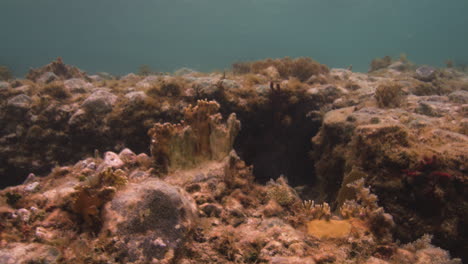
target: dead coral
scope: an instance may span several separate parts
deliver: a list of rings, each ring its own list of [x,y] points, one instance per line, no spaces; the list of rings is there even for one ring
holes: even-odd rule
[[[375,94],[375,97],[377,101],[378,106],[384,108],[388,107],[389,108],[397,107],[401,105],[402,104],[403,96],[402,89],[401,85],[400,85],[396,83],[390,83],[386,84],[383,84],[377,87]]]
[[[169,168],[187,168],[208,160],[218,160],[227,156],[232,148],[235,137],[240,129],[240,123],[236,118],[236,114],[231,114],[225,123],[222,122],[222,117],[218,112],[220,105],[214,101],[204,101],[202,100],[197,102],[197,106],[190,106],[185,109],[184,114],[185,120],[178,124],[163,123],[165,124],[156,123],[148,133],[152,139],[151,152],[158,168],[162,172],[167,172]]]

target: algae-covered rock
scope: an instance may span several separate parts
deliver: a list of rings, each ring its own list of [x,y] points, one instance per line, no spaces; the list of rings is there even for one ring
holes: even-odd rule
[[[91,94],[82,104],[81,106],[88,112],[92,114],[99,114],[106,113],[112,111],[113,106],[117,100],[117,96],[109,92],[104,89],[99,89]]]
[[[45,83],[46,84],[50,83],[59,79],[59,77],[52,72],[46,72],[39,76],[39,79],[38,77],[37,82],[41,83]]]
[[[64,85],[67,90],[72,93],[85,93],[89,91],[93,88],[93,84],[89,83],[82,79],[77,78],[74,78],[64,81]]]
[[[432,81],[436,76],[436,74],[437,72],[435,68],[428,66],[423,66],[416,69],[416,73],[415,77],[420,80],[423,81],[427,81],[425,82]]]
[[[117,193],[111,202],[105,207],[103,220],[104,224],[101,235],[105,237],[109,235],[114,236],[120,241],[116,246],[120,256],[128,262],[141,263],[147,263],[154,259],[160,260],[164,259],[173,261],[181,251],[189,233],[195,225],[196,208],[192,199],[182,190],[157,179],[153,179],[137,184],[128,184],[125,189]]]
[[[28,96],[24,94],[20,94],[12,98],[7,101],[7,109],[13,113],[23,113],[29,110],[31,106],[32,102],[32,99]]]
[[[458,90],[460,91],[456,91],[449,94],[449,97],[450,101],[457,103],[466,104],[468,103],[468,91],[462,90]]]

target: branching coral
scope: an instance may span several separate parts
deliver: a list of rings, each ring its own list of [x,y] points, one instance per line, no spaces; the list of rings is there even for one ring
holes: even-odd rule
[[[331,210],[329,204],[325,202],[322,204],[317,204],[312,200],[306,200],[302,202],[302,210],[304,211],[305,215],[311,218],[312,219],[320,219],[324,218],[328,220],[331,216]]]
[[[343,216],[352,217],[359,217],[366,220],[372,233],[380,240],[385,241],[391,241],[392,237],[392,230],[395,224],[391,215],[386,213],[383,208],[378,206],[377,201],[378,199],[376,195],[372,194],[369,188],[364,186],[364,179],[362,178],[346,186],[354,189],[356,193],[356,199],[358,203],[351,201],[346,201],[340,210]]]

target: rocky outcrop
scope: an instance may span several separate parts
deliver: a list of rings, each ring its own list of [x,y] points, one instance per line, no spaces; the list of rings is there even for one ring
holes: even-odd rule
[[[62,59],[60,57],[54,61],[40,68],[30,70],[27,75],[26,78],[34,81],[49,82],[58,78],[65,80],[73,78],[86,78],[86,74],[76,67],[64,64]]]
[[[464,238],[463,232],[466,218],[466,210],[457,210],[458,206],[465,204],[459,190],[467,187],[464,178],[466,174],[466,149],[468,138],[461,134],[436,127],[442,115],[427,115],[423,116],[400,109],[388,110],[373,108],[359,108],[351,107],[331,111],[326,114],[320,132],[313,138],[315,165],[323,200],[337,202],[335,206],[342,204],[349,192],[345,184],[353,180],[362,179],[371,186],[374,193],[379,197],[380,203],[393,217],[396,223],[395,228],[396,237],[405,241],[411,241],[427,232],[435,235],[435,242],[448,247],[454,247],[460,253],[465,251],[461,245]],[[453,112],[452,117],[461,116],[462,112]],[[415,122],[427,124],[418,127]],[[341,187],[336,182],[343,182]],[[411,215],[411,221],[407,220]]]

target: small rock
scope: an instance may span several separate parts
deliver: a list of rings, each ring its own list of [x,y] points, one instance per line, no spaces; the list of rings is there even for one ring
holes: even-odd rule
[[[136,163],[137,161],[137,156],[134,152],[127,148],[125,148],[119,153],[119,157],[125,164],[132,165]]]
[[[275,80],[280,79],[280,75],[276,67],[272,66],[268,66],[264,71],[264,74],[269,78],[273,80]]]
[[[275,264],[314,264],[316,263],[313,259],[312,257],[292,257],[274,256],[276,257],[272,257],[270,262],[268,263]]]
[[[255,88],[256,92],[261,95],[265,95],[269,94],[270,90],[271,92],[270,85],[267,85],[263,84],[261,85],[257,85]]]
[[[140,77],[137,75],[133,73],[130,73],[126,75],[121,78],[120,80],[125,81],[135,81],[139,79]]]
[[[83,123],[86,122],[86,112],[82,109],[78,109],[70,118],[68,122],[68,125],[71,126],[78,126]]]
[[[140,166],[148,168],[151,167],[152,163],[152,159],[146,154],[144,153],[142,153],[137,155],[136,160],[137,162]]]
[[[92,75],[88,76],[89,79],[95,82],[99,82],[104,80],[103,78],[98,75]]]
[[[466,104],[468,103],[468,91],[463,90],[459,90],[459,91],[452,92],[449,96],[450,101],[457,103]]]
[[[329,253],[322,253],[315,256],[314,257],[315,260],[317,264],[320,264],[331,263],[335,262],[336,258],[333,254]]]
[[[182,68],[181,68],[174,72],[174,76],[180,76],[193,74],[198,72],[194,70],[189,68],[184,67]]]
[[[9,83],[4,81],[0,81],[0,90],[6,90],[10,88],[10,87]]]
[[[130,179],[139,179],[146,178],[150,175],[148,173],[140,170],[134,170],[136,171],[131,172],[129,176]]]
[[[64,83],[65,88],[72,93],[85,93],[92,89],[93,87],[93,85],[81,79],[75,78],[71,78],[73,79],[66,80]]]
[[[419,80],[428,82],[433,80],[436,76],[436,72],[437,72],[435,68],[428,66],[423,66],[416,69],[416,73],[415,78]]]
[[[16,214],[18,215],[20,220],[25,223],[29,222],[31,216],[31,212],[28,210],[24,208],[20,208],[22,209],[17,210]]]
[[[42,83],[49,83],[56,80],[59,80],[59,77],[55,74],[52,72],[46,72],[40,76],[37,80],[37,82]]]
[[[133,92],[128,93],[124,96],[129,100],[130,103],[135,105],[136,104],[143,102],[147,97],[147,95],[142,91],[135,91]]]
[[[120,159],[119,155],[113,152],[111,152],[109,151],[104,154],[104,159],[103,164],[102,162],[98,168],[98,171],[101,171],[106,168],[110,167],[115,169],[120,168],[126,164]]]
[[[24,180],[23,184],[31,183],[35,181],[36,179],[36,175],[34,173],[30,173],[27,177],[25,181]]]
[[[151,75],[146,77],[145,78],[137,83],[136,82],[136,87],[142,89],[146,89],[150,88],[154,85],[160,80],[159,76]]]
[[[210,203],[206,203],[202,205],[201,204],[200,208],[206,215],[210,217],[212,216],[216,217],[220,217],[222,210],[222,208],[218,205]]]
[[[398,71],[404,71],[408,68],[407,64],[403,63],[405,62],[399,61],[397,61],[393,63],[389,66],[387,67],[390,69]]]
[[[36,190],[39,185],[39,182],[33,182],[33,183],[26,185],[24,190],[27,192],[32,192]]]
[[[211,95],[217,91],[218,89],[216,82],[219,80],[208,77],[201,77],[199,78],[194,78],[193,83],[193,87],[197,87],[194,89],[198,89],[202,94],[207,95]]]
[[[112,80],[116,79],[115,76],[112,75],[112,74],[105,72],[101,72],[97,73],[98,76],[104,80]]]
[[[364,263],[367,264],[388,264],[389,262],[383,260],[375,257],[371,257]]]
[[[45,228],[40,226],[36,228],[35,233],[36,238],[42,241],[48,242],[55,238],[55,236]]]
[[[30,97],[24,94],[20,94],[12,98],[7,101],[7,105],[8,109],[15,111],[24,112],[29,110],[31,106],[32,100]]]
[[[426,102],[428,101],[424,102],[420,102],[418,107],[416,110],[417,113],[422,114],[427,116],[436,117],[441,117],[443,112],[440,107],[437,106],[437,104],[430,102]]]
[[[83,102],[82,106],[86,111],[90,113],[97,114],[107,113],[112,111],[113,106],[117,100],[117,96],[105,90],[101,89],[99,89],[93,93]]]
[[[240,84],[237,81],[233,80],[223,79],[221,82],[221,83],[225,89],[236,89],[240,88]]]

